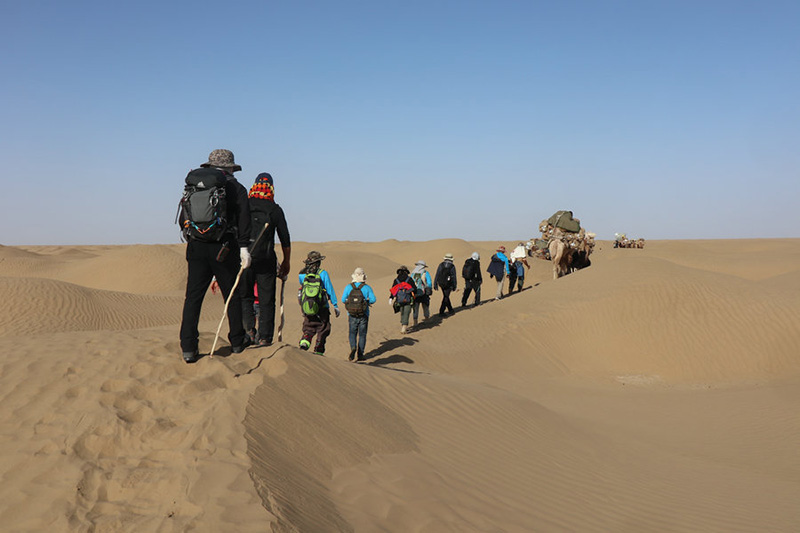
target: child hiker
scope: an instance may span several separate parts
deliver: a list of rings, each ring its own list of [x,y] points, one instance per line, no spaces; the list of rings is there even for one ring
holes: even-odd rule
[[[298,298],[304,318],[302,329],[303,335],[299,343],[300,349],[309,350],[313,337],[317,336],[314,352],[319,355],[324,355],[326,341],[331,332],[330,311],[330,302],[333,306],[336,318],[340,316],[336,295],[327,271],[321,268],[321,262],[326,258],[316,251],[310,251],[305,262],[305,267],[300,271],[299,280],[301,287],[298,294]]]
[[[365,349],[369,317],[369,307],[376,302],[376,296],[370,286],[366,284],[367,275],[361,267],[355,269],[351,277],[352,282],[346,286],[342,293],[342,300],[348,313],[350,352],[348,360],[353,361],[363,360]]]

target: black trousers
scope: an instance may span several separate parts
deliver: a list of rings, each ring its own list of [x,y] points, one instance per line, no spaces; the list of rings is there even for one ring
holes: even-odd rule
[[[453,312],[453,308],[450,299],[450,294],[453,289],[440,287],[440,289],[442,292],[443,298],[442,302],[440,306],[439,313],[441,315],[445,313],[445,311]]]
[[[236,242],[230,242],[228,255],[222,263],[215,259],[223,245],[222,243],[208,243],[191,240],[187,243],[186,254],[188,272],[186,290],[180,332],[180,344],[183,352],[192,352],[198,349],[199,332],[198,327],[203,300],[213,278],[216,277],[223,296],[227,301],[240,267],[239,247]],[[234,291],[228,307],[227,314],[229,325],[229,333],[228,338],[231,346],[239,346],[243,344],[245,333],[242,322],[242,308],[238,291]]]
[[[243,324],[245,329],[249,331],[256,327],[256,319],[254,305],[255,298],[254,287],[257,284],[258,296],[258,324],[257,339],[271,343],[273,339],[275,326],[277,266],[275,262],[261,261],[254,260],[250,267],[244,271],[240,285],[240,291],[242,306]]]
[[[324,307],[317,316],[304,316],[304,321],[302,327],[303,334],[302,339],[311,342],[316,334],[317,337],[314,351],[318,353],[325,353],[326,341],[331,332],[331,315],[329,307]]]
[[[469,298],[470,293],[474,290],[475,294],[475,305],[478,305],[480,303],[481,283],[477,281],[465,281],[465,287],[464,292],[462,298],[462,306],[466,306]]]
[[[510,271],[508,277],[509,281],[509,285],[508,294],[512,294],[514,287],[517,283],[517,271],[516,266],[512,264],[510,267]]]

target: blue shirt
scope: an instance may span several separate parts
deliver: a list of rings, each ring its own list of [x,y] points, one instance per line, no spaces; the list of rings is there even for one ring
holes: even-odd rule
[[[338,304],[336,295],[332,284],[329,276],[326,270],[320,270],[318,273],[322,282],[324,288],[327,294],[328,299],[332,302],[333,306],[338,309]],[[299,282],[302,287],[306,274],[299,274]],[[324,306],[329,307],[327,299]]]
[[[370,305],[375,303],[377,299],[375,294],[371,287],[365,283],[362,286],[359,282],[355,284],[359,287],[363,295]],[[344,302],[352,291],[353,287],[352,283],[346,286],[343,291],[342,296],[342,301]],[[369,316],[369,306],[366,311],[366,316]]]

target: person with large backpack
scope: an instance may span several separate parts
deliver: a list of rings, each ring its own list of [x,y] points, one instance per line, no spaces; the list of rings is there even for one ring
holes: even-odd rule
[[[500,300],[503,296],[502,292],[504,279],[510,270],[509,267],[508,259],[505,254],[506,250],[502,245],[497,248],[496,253],[492,255],[487,271],[491,276],[497,280],[497,288],[495,300]]]
[[[409,318],[413,306],[415,289],[414,283],[410,276],[410,271],[405,265],[401,265],[396,271],[397,275],[392,284],[389,301],[393,308],[395,313],[400,313],[401,327],[401,334],[406,334],[408,329]]]
[[[363,360],[365,349],[370,309],[370,305],[375,303],[377,299],[371,287],[365,283],[367,278],[365,271],[360,267],[355,269],[351,277],[352,282],[346,286],[342,293],[342,301],[348,314],[350,351],[348,359],[352,361]]]
[[[410,274],[415,286],[415,294],[413,306],[413,325],[417,327],[420,307],[422,305],[423,315],[426,321],[430,316],[430,297],[432,293],[433,282],[425,261],[420,260],[415,263],[415,268]]]
[[[470,293],[474,290],[475,295],[474,306],[478,306],[480,302],[481,287],[482,281],[482,275],[480,269],[480,257],[478,252],[474,252],[466,261],[462,269],[462,276],[465,282],[465,287],[461,303],[461,307],[466,307]]]
[[[244,326],[254,344],[261,346],[272,345],[275,326],[276,294],[276,280],[279,278],[285,281],[290,269],[291,243],[289,232],[283,210],[275,201],[275,192],[273,178],[269,173],[259,173],[249,191],[248,198],[251,216],[252,230],[250,238],[252,263],[250,267],[243,272],[240,288],[242,302]],[[275,250],[275,238],[276,232],[280,240],[283,257],[279,267]],[[256,297],[257,288],[258,300],[257,312],[254,305]],[[258,318],[256,331],[256,315]]]
[[[188,173],[178,212],[183,238],[187,241],[186,256],[188,271],[180,332],[180,343],[184,361],[191,364],[199,359],[199,336],[198,327],[203,299],[215,276],[223,296],[228,303],[227,314],[230,329],[228,337],[233,353],[240,353],[251,343],[242,324],[242,308],[238,292],[233,290],[240,268],[247,269],[251,260],[248,248],[251,232],[251,221],[246,189],[234,178],[233,173],[242,169],[235,163],[233,154],[230,150],[218,149],[210,153],[208,161]]]
[[[444,317],[448,312],[452,314],[454,311],[450,299],[450,293],[457,290],[457,274],[455,265],[453,263],[454,259],[452,254],[449,253],[444,256],[442,263],[438,266],[434,280],[433,289],[436,290],[441,289],[443,298],[439,311],[439,316]]]
[[[317,336],[314,352],[319,355],[324,355],[326,341],[331,332],[330,309],[330,304],[334,306],[335,317],[339,317],[340,313],[335,292],[327,271],[321,268],[321,262],[326,258],[317,251],[310,251],[304,263],[306,264],[299,274],[300,290],[297,294],[304,320],[302,328],[303,334],[298,346],[304,350],[309,350],[313,337]]]

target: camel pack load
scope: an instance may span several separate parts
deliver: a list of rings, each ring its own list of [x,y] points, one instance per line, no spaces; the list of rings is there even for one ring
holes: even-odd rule
[[[541,222],[539,226],[541,237],[532,239],[528,243],[529,255],[549,260],[549,244],[555,238],[562,240],[571,248],[586,250],[588,255],[593,251],[595,234],[585,230],[581,225],[580,219],[574,217],[573,212],[568,210],[560,210]]]

